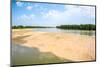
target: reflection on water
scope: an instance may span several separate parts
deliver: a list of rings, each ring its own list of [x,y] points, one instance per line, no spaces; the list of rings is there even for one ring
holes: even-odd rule
[[[68,30],[64,29],[52,28],[33,28],[33,31],[37,31],[48,32],[58,32],[71,33],[75,34],[82,35],[95,36],[95,31],[91,31],[81,30]]]
[[[52,63],[66,62],[73,62],[71,60],[67,59],[60,58],[53,54],[54,53],[48,52],[42,52],[37,48],[36,47],[32,48],[19,45],[20,44],[14,44],[13,42],[12,47],[12,57],[11,58],[12,60],[11,64],[14,65],[21,65],[34,64],[39,64]]]

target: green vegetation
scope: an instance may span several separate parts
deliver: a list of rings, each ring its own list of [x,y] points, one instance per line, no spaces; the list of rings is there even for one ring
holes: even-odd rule
[[[82,24],[78,25],[64,25],[56,26],[56,28],[64,29],[68,29],[79,30],[96,30],[96,25],[92,24]],[[31,28],[55,28],[53,27],[40,26],[24,26],[21,25],[17,26],[12,26],[12,29],[18,29]]]
[[[24,26],[21,25],[17,26],[12,26],[12,29],[19,29],[30,28],[52,28],[54,27],[50,27],[38,26]]]
[[[64,25],[56,26],[56,28],[64,29],[68,29],[81,30],[96,30],[96,25],[92,24],[83,24],[79,25]]]

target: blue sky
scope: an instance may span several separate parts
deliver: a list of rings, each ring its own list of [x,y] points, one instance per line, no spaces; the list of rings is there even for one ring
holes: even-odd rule
[[[40,26],[54,26],[66,24],[95,24],[95,7],[89,6],[81,6],[71,5],[55,4],[40,3],[26,2],[16,2],[13,0],[12,5],[12,25],[25,25]]]

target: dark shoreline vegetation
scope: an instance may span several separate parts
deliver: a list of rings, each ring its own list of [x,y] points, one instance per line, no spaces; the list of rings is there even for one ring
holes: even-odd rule
[[[53,28],[55,27],[51,27],[41,26],[24,26],[21,25],[17,26],[12,26],[12,29],[19,29],[30,28]]]
[[[55,28],[64,29],[68,29],[72,30],[70,29],[75,30],[96,30],[96,25],[92,24],[82,24],[78,25],[62,25],[54,27],[44,26],[21,26],[23,25],[16,26],[12,26],[12,29],[19,29],[32,28]]]
[[[64,25],[56,26],[56,28],[65,29],[66,29],[79,30],[96,30],[96,25],[92,24],[82,24],[78,25]]]

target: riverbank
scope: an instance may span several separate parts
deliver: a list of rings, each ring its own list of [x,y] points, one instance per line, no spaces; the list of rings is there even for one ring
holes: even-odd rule
[[[34,31],[31,29],[13,29],[12,32],[12,41],[15,43],[20,44],[24,46],[35,48],[37,48],[40,50],[38,51],[45,52],[49,52],[57,56],[58,57],[66,59],[69,59],[75,61],[91,61],[95,60],[95,37],[88,36],[82,35],[78,35],[67,33],[69,34],[62,33],[58,32],[60,33],[54,32],[56,33],[48,32],[40,32]]]

